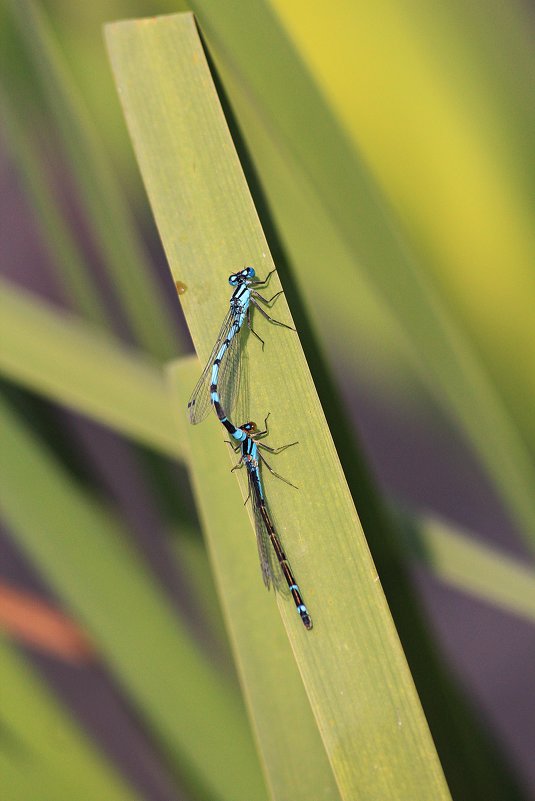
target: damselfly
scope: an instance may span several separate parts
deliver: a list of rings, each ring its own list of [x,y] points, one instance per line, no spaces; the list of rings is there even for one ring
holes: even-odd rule
[[[293,330],[292,327],[272,318],[258,302],[269,306],[282,293],[282,289],[269,299],[264,297],[257,291],[259,287],[265,286],[275,270],[271,271],[264,280],[255,278],[255,271],[251,266],[229,276],[229,284],[235,288],[230,300],[230,307],[205,368],[193,392],[188,404],[190,422],[194,424],[200,423],[207,416],[210,406],[221,399],[226,409],[231,410],[239,379],[240,345],[239,334],[245,320],[249,329],[264,346],[264,342],[251,326],[251,304],[272,323]]]
[[[283,589],[282,578],[284,578],[305,628],[309,631],[313,626],[312,621],[270,515],[265,497],[260,468],[261,463],[275,476],[286,483],[295,486],[271,469],[260,449],[276,454],[297,443],[293,443],[277,448],[273,448],[257,440],[268,435],[267,416],[264,423],[264,430],[259,431],[254,422],[247,422],[238,429],[228,420],[218,403],[218,417],[238,445],[231,444],[236,452],[241,451],[240,460],[233,470],[246,466],[248,478],[249,492],[247,500],[251,498],[254,517],[257,543],[263,580],[267,588],[272,584],[278,590]]]

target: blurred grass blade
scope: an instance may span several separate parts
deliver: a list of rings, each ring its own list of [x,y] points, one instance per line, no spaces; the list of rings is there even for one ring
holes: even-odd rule
[[[42,447],[3,402],[0,406],[3,516],[14,537],[75,616],[83,624],[108,665],[157,738],[166,754],[173,758],[182,778],[197,788],[200,798],[236,801],[265,798],[264,789],[248,726],[239,698],[221,675],[203,658],[172,609],[109,512],[84,493]]]
[[[167,529],[168,542],[183,575],[187,576],[188,583],[192,588],[192,592],[195,596],[195,605],[198,612],[197,620],[202,621],[202,628],[205,639],[210,642],[212,653],[219,655],[221,663],[231,664],[230,648],[225,628],[221,609],[205,544],[197,527],[188,529],[187,525],[181,521],[180,525]],[[186,445],[185,435],[181,440],[184,449]]]
[[[451,525],[430,516],[415,517],[399,515],[399,526],[406,539],[408,550],[438,578],[450,586],[468,593],[474,597],[492,604],[497,608],[521,616],[535,624],[535,571],[522,562],[484,544]]]
[[[287,243],[293,242],[292,260],[302,297],[306,297],[316,325],[327,341],[334,329],[354,343],[355,299],[362,281],[355,278],[355,267],[362,271],[383,305],[406,357],[447,414],[452,416],[460,425],[485,466],[503,500],[531,546],[535,548],[535,468],[514,423],[472,345],[409,252],[359,156],[356,136],[343,129],[268,5],[258,0],[242,6],[225,6],[213,0],[191,0],[205,32],[211,53],[240,123],[244,97],[256,116],[264,141],[270,138],[272,150],[283,153],[293,172],[294,185],[303,193],[312,192],[313,203],[323,209],[321,218],[312,217],[316,240],[329,235],[337,241],[332,253],[346,251],[346,257],[336,264],[336,282],[326,268],[334,262],[326,257],[328,238],[310,258],[298,257],[297,241],[302,241],[302,217],[295,212],[284,221],[277,215]],[[249,137],[246,124],[241,127],[275,215],[278,201],[289,211],[291,204],[283,195],[277,175],[261,162],[254,135]],[[241,90],[236,95],[234,89],[238,81]],[[324,292],[327,280],[331,291]],[[322,227],[326,216],[329,226]]]
[[[13,107],[6,94],[0,95],[3,122],[7,133],[8,146],[23,180],[27,195],[35,211],[35,217],[43,238],[47,245],[51,258],[51,263],[56,271],[58,282],[63,288],[74,309],[90,321],[104,328],[110,328],[102,302],[93,280],[90,269],[66,222],[49,186],[42,162],[43,155],[36,152],[35,144],[19,118],[19,111]]]
[[[136,795],[98,752],[37,678],[14,648],[0,635],[0,684],[2,688],[2,702],[0,706],[0,726],[2,733],[0,752],[3,797],[12,801],[29,801],[34,798],[43,801],[93,801],[100,799],[107,801],[135,801]]]
[[[174,435],[171,404],[167,387],[156,365],[117,341],[108,339],[76,318],[52,308],[0,278],[1,337],[0,346],[0,371],[4,376],[93,418],[124,434],[172,455],[181,455],[180,444]]]
[[[316,623],[313,632],[306,632],[289,604],[280,603],[281,614],[342,799],[353,799],[373,791],[377,798],[413,801],[450,798],[437,756],[397,637],[297,337],[291,332],[265,327],[257,318],[254,325],[269,344],[260,358],[249,360],[250,418],[262,418],[271,410],[273,444],[298,439],[302,444],[281,456],[281,472],[298,478],[301,491],[268,485],[270,504]],[[192,16],[184,15],[108,25],[107,39],[119,91],[141,169],[175,280],[181,280],[190,288],[181,298],[194,340],[202,358],[208,354],[228,301],[227,274],[245,264],[252,264],[263,277],[273,266],[211,79]],[[227,521],[221,521],[220,536],[226,541],[239,507]],[[288,321],[288,310],[282,297],[277,303],[277,319]],[[278,289],[277,277],[272,278],[270,292]],[[247,580],[259,583],[256,571]]]
[[[535,420],[532,412],[535,389],[535,330],[533,310],[535,303],[535,221],[533,211],[533,156],[531,144],[535,135],[535,81],[522,78],[535,75],[534,20],[523,6],[491,0],[484,8],[458,2],[381,0],[373,5],[338,3],[334,14],[318,2],[272,2],[282,26],[341,126],[358,146],[413,242],[425,260],[425,268],[439,287],[442,296],[465,327],[525,437],[535,448]]]
[[[317,729],[289,643],[281,623],[272,594],[266,593],[258,574],[258,555],[251,528],[235,478],[231,475],[228,456],[220,443],[221,433],[215,420],[199,429],[193,429],[182,412],[199,375],[198,359],[183,359],[169,366],[169,375],[177,409],[177,433],[180,438],[187,438],[191,449],[189,463],[211,560],[249,712],[255,731],[273,801],[310,801],[339,801],[340,797],[325,750]]]
[[[141,240],[130,217],[101,144],[50,33],[40,6],[30,0],[11,0],[8,4],[12,15],[17,24],[26,55],[32,62],[36,78],[46,99],[64,147],[70,173],[74,178],[85,212],[85,218],[91,227],[109,274],[111,284],[123,308],[129,324],[140,345],[155,357],[163,359],[173,355],[177,349],[176,337],[161,290],[151,268]]]

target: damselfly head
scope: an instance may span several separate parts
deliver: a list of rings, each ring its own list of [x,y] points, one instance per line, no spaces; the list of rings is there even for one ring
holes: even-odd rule
[[[242,270],[236,273],[229,276],[229,284],[232,286],[236,286],[255,277],[255,270],[251,267],[247,267]]]
[[[249,434],[254,433],[257,431],[257,426],[255,422],[250,421],[241,426],[240,429]]]

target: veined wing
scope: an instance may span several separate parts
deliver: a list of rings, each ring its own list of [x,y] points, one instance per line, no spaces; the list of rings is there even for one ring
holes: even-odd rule
[[[234,413],[242,377],[244,352],[241,342],[242,331],[240,327],[234,334],[222,360],[219,368],[218,379],[218,392],[221,405],[227,417],[232,420],[235,424],[239,425],[243,422],[241,418],[237,419]],[[229,330],[229,335],[232,334],[232,325]]]
[[[206,418],[211,405],[210,388],[213,364],[222,345],[232,328],[236,320],[235,315],[230,308],[224,320],[210,356],[188,402],[188,407],[190,422],[197,425]],[[221,381],[221,376],[232,350],[237,347],[237,335],[234,335],[221,363],[219,373],[219,388],[220,396],[223,400],[225,394]],[[232,376],[226,377],[232,380]]]
[[[269,590],[271,582],[276,590],[281,591],[285,585],[282,581],[283,576],[271,543],[268,530],[264,518],[260,509],[261,503],[259,487],[259,475],[248,472],[249,487],[252,504],[257,544],[262,576],[265,585]]]
[[[257,485],[258,477],[248,471],[249,489],[252,504],[255,527],[256,538],[259,556],[260,566],[263,580],[267,589],[269,589],[273,578],[272,570],[269,552],[270,547],[269,536],[263,517],[260,510],[260,502],[258,484]]]

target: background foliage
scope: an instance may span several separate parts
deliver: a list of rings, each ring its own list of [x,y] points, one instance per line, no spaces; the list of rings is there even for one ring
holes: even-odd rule
[[[532,146],[534,141],[533,18],[526,5],[404,2],[308,4],[192,0],[238,151],[289,301],[336,445],[455,798],[528,798],[533,791],[533,694],[529,689],[535,609],[532,556],[534,537],[534,251]],[[76,780],[76,798],[260,798],[266,792],[230,653],[239,654],[240,609],[223,624],[186,472],[190,445],[177,428],[164,363],[189,349],[188,338],[128,141],[102,39],[101,23],[115,19],[187,10],[176,3],[116,2],[80,4],[15,1],[2,5],[3,88],[2,337],[3,597],[2,681],[10,701],[2,709],[4,763],[12,798],[72,798]],[[244,693],[264,767],[275,744],[276,720],[260,730],[253,677]],[[321,753],[296,673],[293,714]],[[451,739],[450,719],[465,730],[474,749]],[[297,778],[285,775],[278,788],[267,780],[274,797],[281,797]],[[421,653],[435,665],[426,689]],[[72,633],[72,623],[92,642],[89,648]],[[324,797],[337,797],[337,788],[326,779]],[[216,739],[208,741],[202,721],[208,721]]]

